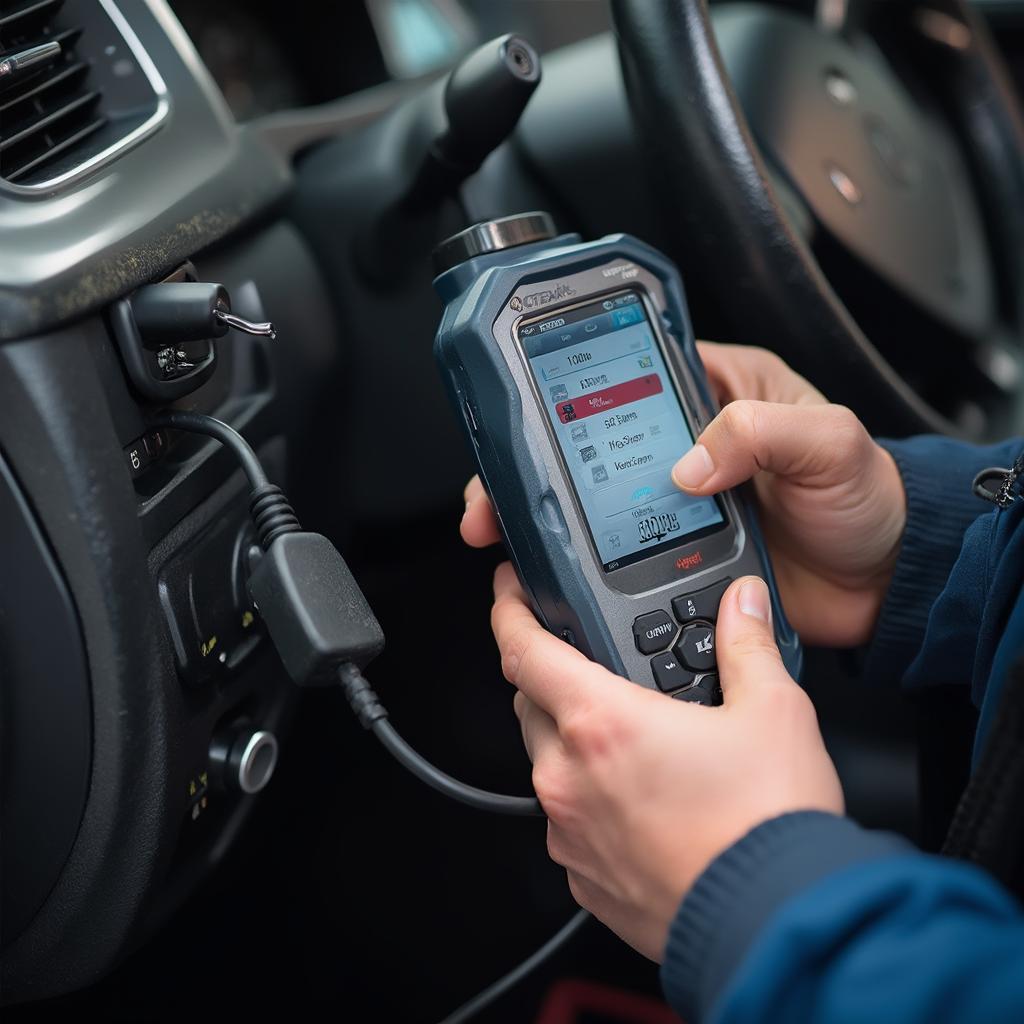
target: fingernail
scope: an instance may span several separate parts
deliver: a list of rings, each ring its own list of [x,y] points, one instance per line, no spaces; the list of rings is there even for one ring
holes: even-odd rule
[[[683,489],[697,489],[709,479],[714,471],[714,465],[709,452],[702,444],[697,444],[692,448],[677,462],[672,471],[673,480]]]
[[[739,596],[739,607],[743,613],[767,623],[771,622],[771,614],[769,594],[766,584],[760,578],[746,581],[741,588]]]

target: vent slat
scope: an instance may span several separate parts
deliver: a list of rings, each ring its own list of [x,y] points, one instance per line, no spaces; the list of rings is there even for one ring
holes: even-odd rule
[[[25,141],[34,135],[43,132],[63,119],[93,103],[99,99],[100,94],[96,92],[88,92],[75,98],[53,111],[29,124],[8,137],[4,137],[0,128],[0,154],[15,145]]]
[[[60,142],[36,158],[16,167],[12,170],[5,170],[3,176],[6,180],[16,183],[41,164],[71,148],[106,125],[108,119],[104,116],[100,116],[86,126]]]
[[[64,51],[63,55],[66,59],[81,35],[82,29],[76,25],[62,30],[36,33],[27,42],[21,41],[16,47],[10,48],[0,47],[0,60],[17,51],[39,44],[47,42],[56,42],[60,43]]]
[[[139,48],[106,4],[94,0],[0,0],[0,59],[42,46],[40,60],[19,62],[0,85],[0,192],[8,182],[30,190],[58,189],[117,157],[136,137],[154,130],[166,114],[167,106],[161,105],[154,75],[146,72]]]
[[[30,0],[30,2],[22,3],[5,13],[0,12],[0,33],[7,34],[16,29],[18,23],[33,20],[44,20],[56,13],[63,4],[64,0]]]
[[[0,55],[47,42],[60,42],[61,54],[50,66],[44,66],[9,85],[0,96],[0,177],[8,182],[31,181],[40,169],[102,130],[110,121],[100,108],[101,90],[90,86],[90,61],[76,52],[82,33],[81,24],[68,23],[67,14],[73,8],[63,0],[0,0]]]
[[[77,61],[61,69],[48,77],[42,74],[36,76],[26,83],[25,91],[12,95],[14,90],[0,94],[0,116],[21,103],[33,98],[44,97],[46,93],[70,83],[78,76],[83,75],[89,67],[85,62]]]

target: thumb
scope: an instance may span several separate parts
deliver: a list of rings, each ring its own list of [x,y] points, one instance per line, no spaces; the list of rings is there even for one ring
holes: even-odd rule
[[[837,405],[792,405],[740,399],[725,406],[699,437],[697,442],[672,469],[672,477],[678,487],[692,494],[713,494],[732,487],[752,477],[761,470],[819,485],[844,470],[852,455],[870,443],[870,437],[848,408]]]
[[[783,684],[795,685],[784,666],[776,643],[772,626],[769,590],[764,581],[753,575],[736,580],[724,594],[719,609],[716,630],[717,660],[725,704],[741,702],[754,694],[762,694],[767,687]]]

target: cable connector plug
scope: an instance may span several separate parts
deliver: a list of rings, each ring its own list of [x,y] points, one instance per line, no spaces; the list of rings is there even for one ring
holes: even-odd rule
[[[377,721],[388,718],[388,713],[375,692],[356,666],[350,663],[341,666],[339,673],[343,692],[353,712],[364,729],[371,730]]]
[[[336,685],[338,667],[347,661],[363,667],[384,649],[384,633],[343,558],[331,542],[323,535],[299,531],[279,534],[271,541],[250,578],[249,590],[289,676],[299,685]]]
[[[301,527],[292,507],[281,488],[273,484],[267,483],[254,488],[250,497],[250,514],[257,532],[260,545],[264,550],[268,550],[275,539],[284,534],[302,532]]]
[[[494,793],[465,784],[435,767],[401,738],[388,720],[387,712],[360,670],[384,648],[384,634],[340,553],[325,536],[302,531],[293,510],[280,488],[270,484],[255,452],[240,434],[224,423],[203,414],[170,411],[161,415],[154,424],[214,437],[236,454],[252,488],[250,510],[265,551],[250,579],[249,590],[289,676],[299,685],[329,685],[339,678],[346,697],[363,728],[373,733],[385,748],[406,769],[437,792],[464,804],[491,812],[514,815],[544,816],[537,797],[520,797]],[[510,980],[505,979],[482,996],[484,1004]],[[468,1019],[460,1013],[451,1019]]]
[[[364,729],[372,732],[393,757],[409,771],[432,789],[456,801],[482,810],[509,815],[545,816],[537,797],[520,797],[490,792],[467,784],[449,775],[428,761],[406,742],[390,723],[386,709],[382,706],[376,694],[355,664],[345,663],[337,670],[341,686],[350,706]]]
[[[153,425],[210,436],[229,448],[238,459],[251,488],[250,512],[264,552],[250,578],[249,591],[290,678],[299,685],[334,685],[339,666],[350,661],[361,667],[369,663],[384,647],[384,634],[344,559],[324,535],[302,531],[298,520],[282,489],[270,483],[255,451],[236,430],[219,420],[202,413],[168,410],[153,419]]]

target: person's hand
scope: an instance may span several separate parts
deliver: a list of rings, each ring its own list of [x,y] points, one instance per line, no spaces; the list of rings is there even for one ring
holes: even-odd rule
[[[753,478],[761,509],[760,518],[787,616],[806,643],[840,647],[860,645],[869,639],[892,574],[905,523],[906,501],[899,472],[891,456],[873,441],[851,410],[828,403],[824,396],[770,352],[750,347],[699,343],[701,357],[724,408],[675,467],[672,478],[686,493],[711,495]],[[500,539],[492,510],[478,478],[472,478],[465,492],[467,506],[460,530],[467,543],[480,547]]]
[[[542,628],[529,608],[511,565],[505,562],[496,573],[492,624],[501,654],[504,674],[517,688],[515,707],[533,766],[533,783],[548,820],[548,851],[566,869],[573,898],[636,949],[652,959],[661,959],[671,921],[682,897],[713,858],[761,822],[785,812],[810,809],[842,813],[843,799],[837,776],[823,744],[810,700],[785,671],[772,634],[767,586],[755,576],[736,580],[723,596],[717,622],[717,647],[724,706],[711,708],[676,701],[615,676]]]
[[[672,471],[675,483],[690,495],[711,495],[753,478],[761,510],[761,520],[786,613],[805,643],[842,647],[865,643],[870,637],[891,578],[906,520],[906,500],[899,472],[890,454],[876,444],[850,409],[834,405],[772,353],[751,347],[702,343],[698,346],[704,365],[724,407]]]

